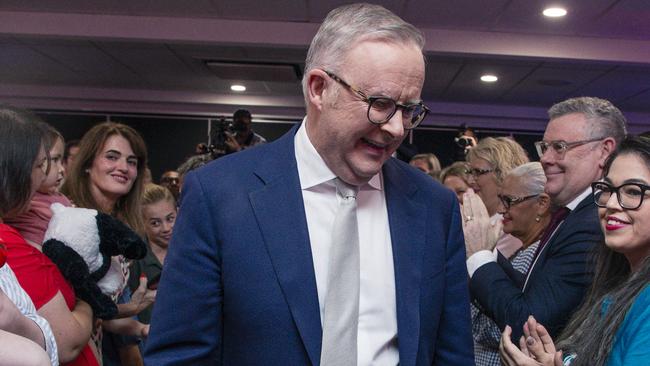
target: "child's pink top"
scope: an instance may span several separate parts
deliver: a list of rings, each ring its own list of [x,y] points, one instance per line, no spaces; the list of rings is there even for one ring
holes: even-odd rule
[[[13,227],[27,240],[40,245],[42,241],[52,215],[50,208],[51,205],[56,202],[68,207],[72,206],[70,200],[64,195],[60,193],[47,193],[36,192],[30,203],[29,209],[25,212],[15,217],[4,219],[5,223]]]

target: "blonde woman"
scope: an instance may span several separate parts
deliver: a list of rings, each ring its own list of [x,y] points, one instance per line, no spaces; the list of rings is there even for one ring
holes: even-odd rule
[[[470,166],[470,185],[473,190],[480,198],[490,218],[490,224],[493,231],[491,242],[492,247],[496,246],[507,259],[514,254],[521,246],[521,241],[510,235],[503,234],[501,227],[502,216],[498,212],[499,203],[498,191],[503,179],[512,169],[529,161],[525,150],[513,139],[505,137],[488,137],[483,139],[474,147],[468,151],[466,158]],[[468,247],[467,252],[468,258],[474,253],[476,248]],[[471,211],[464,219],[467,221],[472,219]],[[466,235],[471,233],[466,230]]]

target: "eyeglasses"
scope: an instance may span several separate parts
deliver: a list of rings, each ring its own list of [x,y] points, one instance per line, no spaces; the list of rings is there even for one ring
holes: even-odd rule
[[[592,139],[576,141],[572,142],[567,142],[563,140],[556,140],[549,142],[542,141],[538,141],[534,143],[538,155],[541,159],[548,150],[550,146],[559,160],[563,159],[567,151],[571,149],[585,144],[602,140],[607,137],[600,137]]]
[[[620,206],[624,209],[634,210],[639,208],[643,202],[647,190],[650,190],[650,186],[638,183],[628,183],[615,187],[608,183],[603,181],[599,181],[591,184],[594,200],[597,206],[605,208],[613,193],[616,193],[617,199]]]
[[[504,207],[508,210],[514,205],[516,205],[529,199],[534,198],[539,196],[539,194],[534,194],[536,195],[532,195],[521,197],[514,197],[506,195],[498,195],[499,200],[500,200]]]
[[[371,123],[379,125],[386,123],[394,116],[398,108],[402,109],[402,119],[404,129],[409,130],[415,128],[425,117],[431,111],[422,102],[411,104],[402,104],[390,98],[382,96],[368,96],[364,93],[346,82],[331,72],[323,70],[329,77],[338,82],[359,96],[362,100],[368,104],[367,118]]]
[[[496,171],[493,169],[485,169],[475,168],[471,168],[467,170],[467,173],[471,175],[475,178],[477,178],[482,175],[490,173]]]

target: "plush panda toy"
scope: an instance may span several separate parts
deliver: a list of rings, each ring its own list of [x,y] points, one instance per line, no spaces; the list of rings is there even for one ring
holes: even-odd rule
[[[65,278],[73,287],[77,297],[85,301],[92,307],[95,317],[106,319],[114,318],[117,314],[117,307],[113,299],[125,286],[125,279],[117,255],[121,255],[129,259],[142,259],[146,253],[146,245],[138,235],[118,220],[109,215],[90,209],[67,207],[55,202],[51,207],[53,215],[46,231],[42,247],[43,251],[58,267]]]

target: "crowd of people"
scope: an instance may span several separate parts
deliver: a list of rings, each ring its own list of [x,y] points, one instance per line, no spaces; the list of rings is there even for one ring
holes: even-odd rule
[[[97,123],[80,140],[69,141],[30,111],[0,106],[0,365],[242,365],[246,364],[347,366],[352,365],[650,365],[650,224],[650,139],[628,133],[624,114],[609,101],[594,97],[571,98],[551,106],[544,137],[534,145],[539,156],[531,158],[515,139],[463,133],[459,160],[444,168],[433,153],[414,155],[409,165],[392,157],[410,129],[415,129],[430,111],[419,98],[424,80],[423,33],[379,5],[353,4],[337,8],[329,14],[311,43],[304,72],[305,120],[271,144],[251,130],[251,112],[238,109],[218,155],[207,145],[177,168],[163,172],[158,184],[151,183],[146,142],[135,129],[117,122]],[[118,220],[147,242],[146,254],[131,262],[121,255],[108,255],[119,290],[105,294],[117,309],[114,316],[99,318],[95,302],[78,296],[79,287],[43,245],[53,224],[53,204],[101,213]],[[85,235],[119,235],[98,230]],[[90,279],[98,284],[101,278],[91,271]]]

